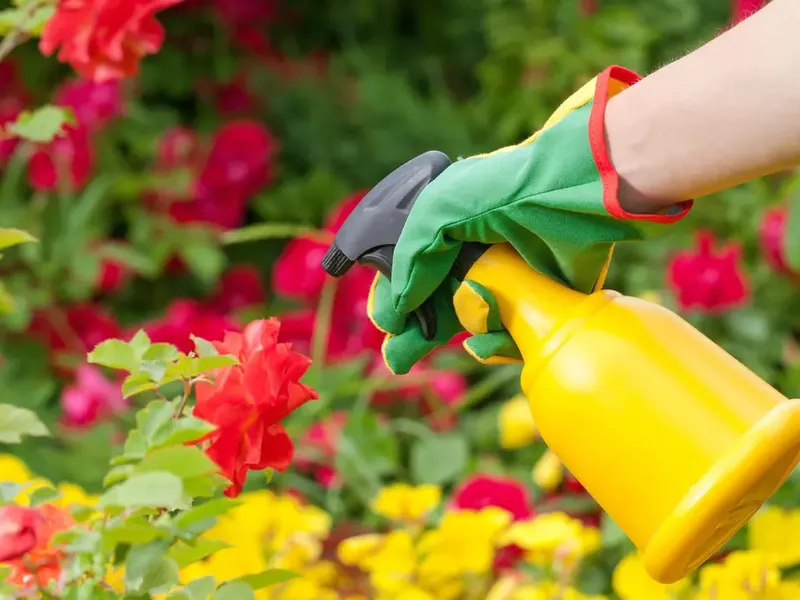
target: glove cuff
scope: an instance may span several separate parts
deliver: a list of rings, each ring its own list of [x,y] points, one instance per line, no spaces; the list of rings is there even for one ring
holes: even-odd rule
[[[614,218],[626,220],[634,220],[665,224],[673,223],[683,218],[693,206],[693,200],[684,201],[659,213],[653,214],[630,213],[620,206],[618,195],[619,189],[619,176],[610,159],[606,142],[605,121],[605,112],[609,99],[641,80],[640,76],[634,72],[619,66],[610,66],[597,76],[591,113],[589,117],[588,130],[591,151],[602,182],[603,192],[603,204],[607,212]]]

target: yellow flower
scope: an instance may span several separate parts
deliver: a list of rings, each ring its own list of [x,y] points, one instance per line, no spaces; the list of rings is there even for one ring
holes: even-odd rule
[[[215,526],[205,533],[202,537],[227,542],[231,547],[220,550],[205,560],[188,566],[181,570],[181,579],[184,583],[206,575],[213,575],[221,581],[259,572],[269,568],[281,568],[301,572],[318,560],[322,550],[321,541],[330,531],[330,517],[318,507],[302,505],[295,497],[278,495],[266,490],[243,494],[239,498],[240,505],[221,516]]]
[[[340,542],[337,548],[337,552],[340,559],[345,565],[356,566],[366,570],[365,564],[382,546],[385,539],[385,535],[375,534],[365,534],[345,539]]]
[[[730,554],[722,564],[712,564],[705,567],[700,571],[700,592],[696,600],[714,600],[718,598],[726,600],[748,600],[756,597],[760,600],[776,600],[780,598],[781,576],[779,569],[766,557],[757,553],[743,551]]]
[[[612,583],[614,591],[623,600],[673,600],[677,594],[689,586],[690,581],[685,579],[670,585],[663,585],[652,579],[646,572],[639,556],[635,553],[627,556],[617,565],[613,574]]]
[[[268,600],[339,600],[339,596],[335,591],[322,587],[315,582],[307,578],[299,577],[282,584],[263,589],[256,593],[256,598]]]
[[[783,509],[775,506],[767,506],[754,516],[748,527],[749,545],[750,549],[761,553],[773,560],[777,566],[789,566],[800,562],[800,510]]]
[[[20,459],[15,456],[7,454],[0,454],[0,482],[8,482],[20,484],[28,483],[32,476],[26,465]]]
[[[69,483],[60,483],[56,490],[62,495],[53,503],[63,508],[68,508],[72,505],[77,505],[89,507],[93,507],[97,505],[99,498],[98,496],[89,494],[79,486]]]
[[[574,519],[563,513],[551,513],[538,516],[531,520],[515,522],[502,538],[502,544],[514,544],[526,550],[525,558],[530,562],[539,565],[570,565],[598,549],[601,543],[601,536],[598,529],[584,526],[579,520]]]
[[[372,504],[373,510],[379,514],[393,520],[413,523],[423,520],[429,512],[436,508],[441,500],[441,490],[438,486],[430,485],[423,485],[415,487],[404,483],[399,483],[381,489]]]
[[[559,487],[563,480],[564,472],[562,464],[559,458],[551,451],[547,450],[543,456],[537,462],[532,471],[532,478],[535,484],[546,491],[552,491]]]
[[[465,510],[445,514],[438,528],[427,532],[420,538],[418,549],[424,558],[420,567],[420,578],[426,587],[433,587],[438,582],[458,574],[486,574],[492,566],[494,554],[501,534],[508,526],[512,517],[507,511],[494,507],[488,507],[479,511]]]
[[[506,449],[517,449],[529,445],[538,438],[538,429],[533,419],[527,398],[522,395],[516,395],[502,405],[499,415],[499,430],[501,446]]]

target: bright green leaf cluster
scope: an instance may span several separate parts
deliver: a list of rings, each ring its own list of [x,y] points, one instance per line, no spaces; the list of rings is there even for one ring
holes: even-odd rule
[[[128,342],[118,339],[109,339],[99,344],[88,356],[89,362],[115,369],[129,372],[121,387],[125,398],[180,380],[187,381],[220,368],[237,364],[237,359],[230,355],[219,355],[211,343],[201,338],[193,337],[197,349],[188,355],[178,351],[173,345],[162,343],[153,344],[145,332],[141,330]]]
[[[51,105],[47,105],[32,111],[24,111],[17,117],[16,121],[7,127],[8,133],[20,138],[36,143],[49,143],[63,132],[65,126],[76,122],[71,110]]]

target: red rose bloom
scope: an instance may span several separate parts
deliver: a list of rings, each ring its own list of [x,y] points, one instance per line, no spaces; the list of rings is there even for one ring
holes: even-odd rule
[[[767,0],[732,0],[732,19],[734,24],[746,18],[763,7]]]
[[[457,510],[479,510],[491,506],[500,508],[509,512],[515,520],[524,520],[533,517],[535,513],[528,490],[519,482],[514,479],[491,475],[475,475],[460,486],[455,492],[452,498],[450,508]]]
[[[787,209],[785,205],[780,205],[770,209],[764,214],[759,233],[759,239],[762,251],[768,264],[779,273],[790,275],[800,275],[792,271],[786,258],[786,227]]]
[[[740,263],[741,248],[734,242],[716,252],[713,247],[716,241],[712,232],[702,231],[697,234],[697,249],[683,251],[676,254],[670,263],[668,269],[668,282],[677,298],[678,305],[684,310],[696,309],[709,314],[717,314],[742,304],[748,300],[748,285]]]
[[[106,378],[99,369],[91,365],[84,364],[78,368],[75,381],[63,389],[60,401],[63,413],[62,421],[66,426],[78,428],[90,427],[102,419],[114,414],[123,412],[127,407],[127,402],[123,399],[119,383],[115,383]]]
[[[74,80],[65,82],[60,86],[55,95],[55,103],[63,107],[71,109],[80,124],[92,130],[100,127],[122,114],[122,102],[121,87],[118,81],[111,81],[100,83],[84,80]]]
[[[82,354],[90,351],[98,344],[106,339],[122,337],[122,329],[114,318],[97,305],[93,304],[78,304],[63,310],[63,312],[43,311],[35,313],[28,330],[33,336],[43,341],[51,351],[56,352],[66,351]]]
[[[169,211],[172,218],[179,223],[203,222],[217,225],[225,230],[241,225],[249,200],[270,181],[272,169],[272,158],[276,149],[276,143],[265,127],[259,122],[243,120],[229,123],[217,132],[203,167],[194,185],[193,196],[189,201],[176,202],[171,205]]]
[[[0,506],[0,563],[6,562],[20,558],[35,547],[43,532],[44,521],[39,512],[31,508],[14,505]]]
[[[209,341],[215,341],[222,340],[226,331],[239,329],[236,323],[227,316],[216,311],[195,300],[183,299],[177,299],[167,309],[166,314],[159,320],[146,324],[143,328],[153,342],[174,344],[181,352],[187,353],[194,350],[194,344],[190,336],[194,335]]]
[[[231,482],[224,494],[233,498],[240,493],[249,470],[260,470],[271,468],[282,471],[290,465],[293,454],[293,446],[280,421],[308,401],[317,398],[316,392],[299,382],[311,362],[308,358],[292,350],[288,344],[277,342],[280,324],[276,318],[251,322],[242,333],[226,333],[224,341],[215,344],[220,354],[234,354],[241,364],[220,370],[213,383],[202,381],[196,385],[197,402],[193,415],[218,426],[207,438],[206,454],[219,466],[221,471]]]
[[[78,189],[84,186],[90,176],[94,163],[94,153],[91,143],[89,132],[84,126],[66,126],[63,134],[56,138],[52,142],[38,146],[29,159],[28,168],[28,179],[30,184],[34,189],[42,191],[49,191],[57,188],[61,175],[66,177],[65,185],[71,189]]]
[[[145,55],[157,53],[164,41],[164,30],[153,14],[177,4],[182,0],[60,0],[54,15],[45,25],[39,44],[40,51],[46,56],[52,55],[59,47],[58,61],[70,64],[84,79],[100,82],[128,77],[137,74],[139,62]]]
[[[7,582],[28,590],[36,585],[44,587],[60,576],[64,551],[50,546],[54,535],[73,526],[74,522],[66,511],[50,504],[45,504],[35,508],[31,508],[12,505],[0,507],[0,562],[5,562],[11,569]]]
[[[261,304],[266,301],[267,295],[264,288],[260,271],[255,266],[243,264],[231,268],[224,273],[217,285],[217,289],[209,304],[215,310],[223,314]]]
[[[166,130],[159,141],[156,153],[157,166],[159,170],[167,170],[198,166],[202,158],[203,153],[201,141],[197,133],[188,128],[178,126]]]

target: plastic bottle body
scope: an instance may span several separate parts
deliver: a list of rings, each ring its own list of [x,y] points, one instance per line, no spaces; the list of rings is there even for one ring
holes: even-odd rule
[[[534,272],[508,247],[494,247],[474,265],[468,276],[488,287],[496,295],[503,319],[521,350],[525,363],[521,383],[543,439],[591,494],[644,553],[645,563],[653,578],[672,582],[695,568],[737,531],[790,473],[800,453],[800,415],[796,401],[791,402],[681,318],[663,307],[604,289],[586,297]]]

